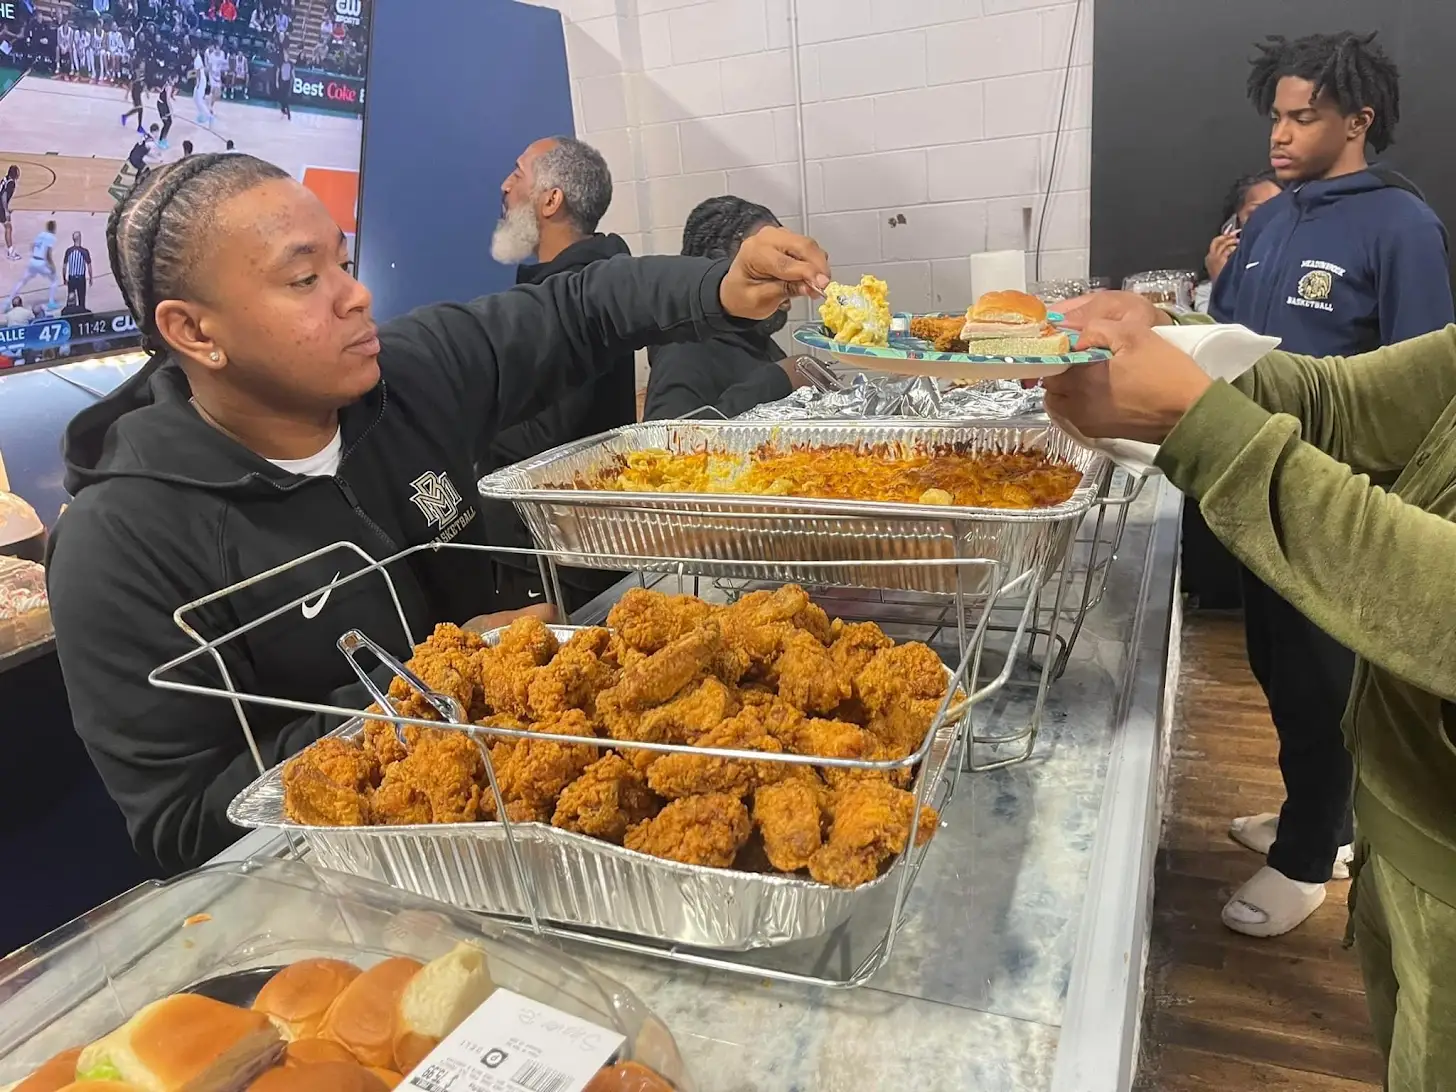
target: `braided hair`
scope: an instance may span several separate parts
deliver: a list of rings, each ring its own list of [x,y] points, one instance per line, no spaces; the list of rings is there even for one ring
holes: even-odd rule
[[[731,257],[755,227],[766,224],[780,227],[780,222],[770,209],[731,195],[708,198],[693,209],[685,223],[681,253],[686,256],[717,258]]]
[[[248,155],[211,153],[189,157],[151,172],[111,212],[106,231],[109,259],[124,301],[137,322],[145,351],[156,361],[168,351],[156,321],[156,307],[162,300],[188,298],[195,280],[200,255],[198,241],[214,222],[216,208],[225,201],[264,182],[291,177],[277,166]]]
[[[1377,33],[1361,35],[1349,31],[1328,35],[1316,34],[1291,41],[1281,36],[1272,36],[1258,46],[1259,55],[1253,60],[1247,86],[1249,100],[1262,115],[1272,111],[1279,79],[1293,77],[1309,81],[1315,86],[1314,99],[1327,92],[1346,118],[1369,106],[1375,114],[1366,137],[1369,146],[1378,153],[1392,144],[1400,113],[1398,68],[1375,41]]]

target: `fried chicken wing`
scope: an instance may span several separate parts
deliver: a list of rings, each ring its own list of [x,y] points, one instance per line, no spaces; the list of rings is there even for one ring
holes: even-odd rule
[[[638,738],[655,742],[692,743],[740,710],[740,703],[736,694],[717,678],[709,677],[687,688],[666,704],[649,710],[641,718],[641,730]]]
[[[522,656],[529,660],[532,666],[543,666],[558,652],[558,641],[547,626],[537,617],[526,615],[515,620],[501,633],[496,647],[506,656]]]
[[[454,698],[469,717],[479,705],[479,690],[475,667],[475,654],[458,649],[436,650],[425,644],[420,646],[407,665],[430,690]],[[432,720],[442,719],[434,707],[410,684],[398,676],[391,679],[388,694],[399,715]]]
[[[828,799],[826,810],[831,818],[829,837],[809,862],[810,874],[816,881],[848,889],[873,881],[886,861],[905,850],[913,832],[917,846],[930,837],[939,821],[934,809],[924,807],[916,817],[914,796],[880,781],[862,780],[849,783],[835,790]]]
[[[686,864],[729,868],[751,834],[750,815],[741,800],[728,794],[707,794],[674,801],[666,805],[656,817],[638,824],[627,831],[623,844],[629,849]]]
[[[375,822],[384,825],[404,825],[427,824],[434,822],[434,812],[429,797],[417,783],[407,778],[386,778],[385,782],[372,793],[370,803]]]
[[[854,679],[855,693],[872,715],[881,715],[895,703],[909,699],[938,699],[944,695],[947,684],[946,670],[939,656],[925,644],[915,642],[879,650]]]
[[[411,735],[409,755],[388,767],[376,795],[386,822],[427,822],[442,823],[473,822],[481,817],[482,783],[484,775],[484,762],[478,742],[468,734],[452,730],[423,729]],[[429,804],[429,819],[422,818],[421,795]]]
[[[917,751],[923,742],[939,709],[940,698],[932,699],[908,699],[891,704],[882,715],[871,718],[867,724],[867,729],[876,735],[897,758]]]
[[[554,826],[621,844],[628,828],[655,815],[661,809],[662,801],[649,790],[642,776],[632,764],[618,754],[608,754],[594,762],[573,782],[562,791],[551,821]]]
[[[642,711],[669,701],[690,683],[705,674],[722,647],[722,634],[717,624],[710,620],[700,627],[666,645],[646,659],[623,670],[616,688],[618,707],[624,711]]]
[[[296,764],[296,760],[286,765],[283,773],[285,814],[292,822],[312,826],[351,826],[368,825],[372,820],[367,797],[359,789],[340,784],[324,774],[316,765],[306,763]]]
[[[821,794],[810,781],[795,777],[759,788],[754,794],[752,815],[756,827],[761,835],[765,852],[773,867],[784,872],[795,872],[808,867],[810,860],[822,845]]]
[[[773,669],[777,678],[779,696],[788,703],[808,713],[829,714],[852,695],[852,677],[833,660],[828,649],[807,631],[796,630],[786,640]]]
[[[509,802],[522,801],[536,814],[551,816],[561,792],[603,754],[597,747],[583,744],[528,739],[498,743],[492,748],[491,757],[502,796]],[[532,725],[533,730],[565,737],[592,737],[596,735],[593,724],[582,711],[573,709],[565,711],[557,718]]]
[[[659,795],[672,799],[711,793],[724,793],[741,797],[758,787],[782,779],[788,768],[784,763],[760,762],[686,753],[672,753],[660,757],[647,771],[648,785]],[[724,721],[695,741],[695,747],[735,749],[782,753],[782,745],[768,732],[761,710],[745,709],[736,716]]]
[[[714,607],[692,596],[671,596],[650,589],[632,588],[613,606],[606,619],[607,626],[620,634],[624,642],[634,650],[647,654],[654,653],[693,631],[714,613]]]

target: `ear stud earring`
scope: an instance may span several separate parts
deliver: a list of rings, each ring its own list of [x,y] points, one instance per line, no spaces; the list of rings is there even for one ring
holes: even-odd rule
[[[210,359],[214,362],[220,361],[220,353],[217,351],[212,351],[210,354]]]

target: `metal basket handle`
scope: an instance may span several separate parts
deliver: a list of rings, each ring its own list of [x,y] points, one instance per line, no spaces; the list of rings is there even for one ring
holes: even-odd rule
[[[356,628],[341,636],[337,643],[360,681],[384,712],[396,711],[391,701],[359,663],[356,657],[360,650],[368,650],[384,665],[418,692],[445,721],[462,725],[467,724],[466,711],[455,698],[433,691],[412,671],[385,649]],[[396,734],[401,731],[396,724]]]

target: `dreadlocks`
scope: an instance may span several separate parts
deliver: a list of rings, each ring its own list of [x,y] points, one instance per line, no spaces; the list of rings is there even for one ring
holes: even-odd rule
[[[143,348],[155,359],[167,349],[156,323],[156,306],[163,300],[189,297],[197,273],[198,240],[213,224],[217,206],[265,181],[289,177],[284,170],[255,157],[237,154],[202,154],[153,171],[111,212],[106,231],[109,258],[123,297],[141,332]]]
[[[779,220],[768,208],[731,195],[708,198],[694,208],[688,217],[684,227],[682,249],[682,255],[715,258],[731,257],[754,227],[765,224],[779,226]]]
[[[1291,41],[1275,35],[1258,46],[1259,56],[1253,60],[1247,86],[1249,99],[1261,114],[1268,115],[1272,109],[1279,79],[1290,77],[1306,80],[1314,84],[1314,99],[1327,92],[1346,118],[1369,106],[1375,114],[1365,139],[1373,150],[1380,153],[1392,143],[1399,118],[1399,70],[1375,41],[1377,34],[1359,35],[1349,31],[1331,35],[1313,35]]]

